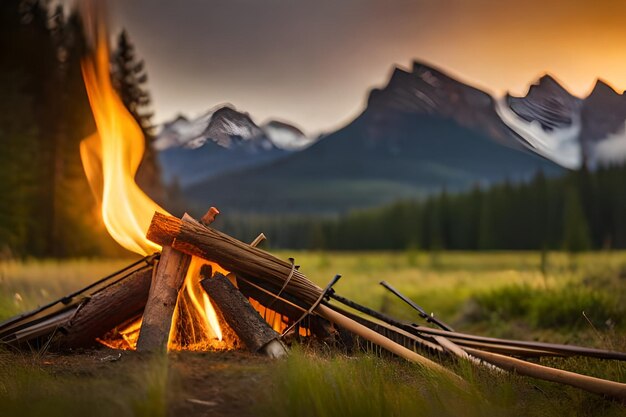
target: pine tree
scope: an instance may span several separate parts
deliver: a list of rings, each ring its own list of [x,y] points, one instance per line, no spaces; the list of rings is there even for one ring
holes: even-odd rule
[[[134,46],[130,41],[127,33],[124,29],[118,37],[116,50],[114,52],[112,58],[112,68],[111,72],[113,84],[117,91],[122,101],[147,136],[151,136],[153,128],[151,120],[153,115],[148,109],[151,103],[151,98],[146,86],[148,78],[145,68],[144,60],[137,60]]]
[[[563,245],[564,249],[572,253],[582,252],[591,248],[591,244],[588,223],[583,210],[578,190],[573,186],[569,185],[565,195],[564,218]]]
[[[151,120],[154,114],[149,110],[151,103],[151,98],[146,86],[148,79],[144,61],[137,58],[134,46],[130,40],[127,33],[124,29],[118,37],[116,49],[112,56],[112,62],[111,75],[113,83],[123,103],[142,129],[145,139],[145,150],[143,159],[138,171],[136,179],[139,186],[151,197],[159,203],[164,203],[166,194],[160,178],[160,172],[156,152],[153,147],[154,137],[154,127]]]

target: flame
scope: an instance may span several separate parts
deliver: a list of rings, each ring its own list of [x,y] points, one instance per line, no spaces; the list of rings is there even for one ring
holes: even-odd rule
[[[142,131],[113,88],[109,72],[109,51],[105,27],[99,24],[95,53],[83,61],[82,66],[83,76],[98,133],[83,141],[80,148],[84,169],[94,192],[101,200],[101,210],[102,218],[109,233],[122,247],[139,254],[146,255],[161,250],[160,246],[147,240],[145,235],[154,211],[167,213],[138,187],[134,179],[144,153],[145,141]]]
[[[154,212],[168,213],[141,190],[134,180],[145,150],[145,138],[141,129],[127,109],[113,87],[109,70],[109,50],[107,30],[102,18],[102,12],[94,2],[87,2],[84,11],[84,19],[87,30],[93,36],[94,52],[82,62],[83,79],[98,132],[81,141],[80,151],[84,169],[91,188],[99,203],[102,218],[108,232],[123,248],[141,255],[147,255],[161,250],[160,246],[144,238]],[[175,309],[168,348],[181,349],[222,340],[222,331],[214,308],[199,284],[199,271],[204,261],[193,258]],[[118,342],[102,341],[108,345],[125,348],[135,348],[141,324],[141,318],[114,332]],[[228,273],[217,265],[211,264],[213,270]]]
[[[98,132],[80,142],[80,152],[84,169],[91,188],[99,203],[102,218],[108,232],[123,248],[141,255],[147,255],[162,250],[160,246],[148,240],[145,236],[154,212],[169,214],[142,191],[134,180],[145,150],[145,138],[141,129],[114,89],[110,76],[108,34],[102,18],[103,13],[102,6],[94,1],[86,1],[83,15],[86,29],[93,37],[94,53],[82,62],[83,79]],[[236,345],[237,341],[230,329],[229,340],[225,340],[222,324],[208,296],[199,285],[200,267],[209,262],[193,257],[174,311],[168,343],[168,350],[204,350],[210,348],[228,349]],[[141,317],[108,333],[100,341],[107,346],[120,349],[135,349],[141,326]],[[256,302],[252,304],[276,331],[282,332],[287,326],[286,318]],[[217,264],[209,263],[213,271],[229,274]]]
[[[271,309],[266,307],[262,304],[252,298],[248,298],[250,303],[268,323],[275,331],[281,334],[289,327],[290,323],[289,318]],[[310,330],[305,327],[298,327],[298,334],[303,337],[310,336]]]
[[[199,283],[200,270],[203,265],[207,264],[211,266],[212,270],[225,274],[229,273],[218,265],[193,256],[186,276],[183,290],[178,299],[169,339],[169,350],[204,350],[208,348],[228,348],[233,343],[224,340],[220,323],[217,313],[210,301],[208,296],[201,287]]]

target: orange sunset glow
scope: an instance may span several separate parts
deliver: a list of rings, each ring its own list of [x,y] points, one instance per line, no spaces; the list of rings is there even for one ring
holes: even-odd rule
[[[129,2],[111,1],[111,24],[114,31],[125,27],[132,32],[137,45],[151,69],[151,84],[156,106],[156,118],[160,121],[170,119],[178,113],[195,115],[206,111],[208,104],[228,102],[245,109],[261,120],[279,116],[295,123],[309,133],[331,130],[353,118],[364,106],[368,88],[385,84],[393,66],[410,67],[412,60],[423,61],[450,73],[462,80],[497,94],[523,94],[531,83],[546,72],[558,79],[573,93],[580,96],[587,94],[598,77],[603,79],[620,91],[626,88],[626,26],[622,23],[626,12],[626,1],[497,1],[433,0],[369,2],[350,0],[341,2],[325,1],[270,7],[250,1],[213,7],[212,3],[163,4],[157,9],[147,0]],[[232,19],[238,22],[237,36],[232,36]]]

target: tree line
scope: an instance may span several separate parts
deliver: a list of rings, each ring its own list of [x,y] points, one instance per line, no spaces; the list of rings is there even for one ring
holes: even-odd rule
[[[27,0],[3,0],[0,4],[0,256],[52,256],[57,257],[102,254],[117,250],[105,231],[87,183],[80,159],[79,142],[96,130],[83,82],[80,61],[89,50],[81,20],[76,12],[66,13],[61,6],[52,8],[47,1]],[[112,75],[121,97],[151,139],[150,114],[145,111],[150,101],[145,88],[146,79],[143,64],[137,59],[126,33],[118,36],[118,44],[112,59]],[[148,152],[142,166],[144,186],[149,193],[158,191],[153,178],[159,178],[155,157],[148,142]]]
[[[445,191],[420,200],[401,201],[384,207],[354,211],[332,218],[297,217],[227,216],[218,223],[223,230],[246,240],[261,232],[267,233],[271,247],[297,249],[361,250],[400,250],[411,249],[436,250],[564,250],[575,252],[593,249],[626,248],[626,166],[612,166],[591,171],[585,170],[570,172],[562,177],[548,178],[539,171],[530,182],[523,183],[507,182],[484,189],[478,185],[465,193],[451,194]]]

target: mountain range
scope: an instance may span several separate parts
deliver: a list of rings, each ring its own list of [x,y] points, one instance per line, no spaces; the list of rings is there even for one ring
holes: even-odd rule
[[[569,169],[578,169],[585,165],[590,168],[605,164],[620,163],[626,159],[626,96],[617,92],[602,80],[598,80],[591,92],[586,98],[582,99],[571,94],[550,75],[545,75],[530,87],[525,97],[506,96],[497,102],[497,110],[502,120],[533,151]]]
[[[616,162],[626,157],[626,97],[616,92],[600,80],[586,99],[573,96],[548,74],[532,85],[525,96],[495,98],[480,89],[470,86],[426,64],[415,62],[410,70],[395,68],[385,88],[371,90],[364,111],[346,126],[315,141],[307,140],[300,130],[286,123],[270,122],[258,127],[248,115],[229,107],[222,107],[191,121],[180,117],[165,125],[157,140],[167,181],[175,176],[179,178],[188,201],[200,210],[211,204],[227,210],[240,212],[333,213],[356,208],[379,205],[402,198],[414,198],[446,188],[451,192],[508,180],[526,180],[540,170],[549,175],[557,175],[565,170]]]
[[[237,111],[232,105],[221,105],[194,119],[189,119],[180,115],[170,122],[164,124],[154,143],[155,148],[159,151],[159,156],[164,182],[168,184],[175,181],[185,187],[203,180],[207,180],[219,174],[224,174],[265,164],[301,149],[309,143],[308,138],[296,127],[286,123],[272,120],[259,127],[252,119],[249,114]]]

